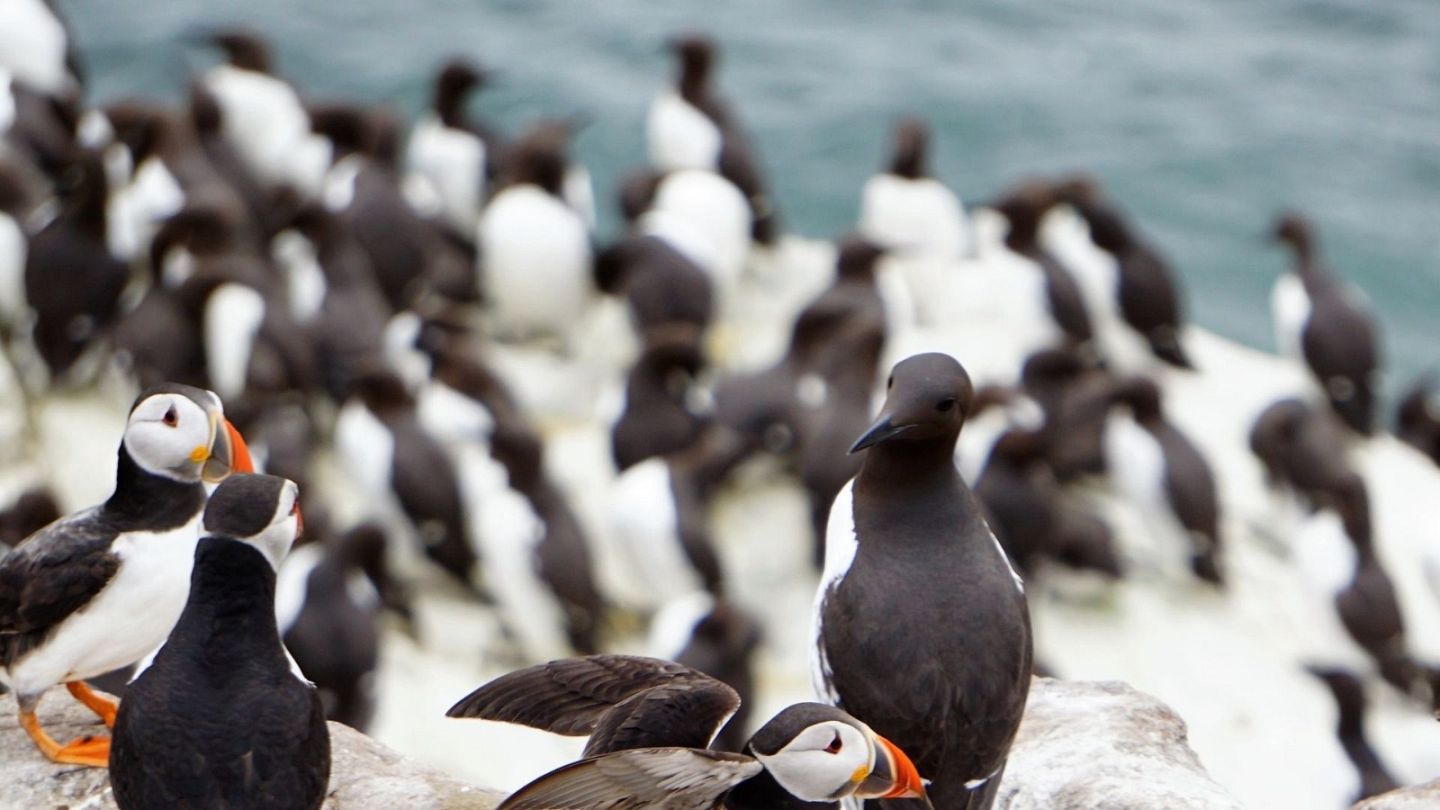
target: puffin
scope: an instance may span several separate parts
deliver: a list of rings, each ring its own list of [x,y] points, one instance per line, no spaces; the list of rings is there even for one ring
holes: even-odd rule
[[[404,182],[407,198],[421,211],[434,210],[453,234],[467,241],[473,239],[489,180],[495,176],[501,144],[496,134],[466,115],[465,106],[474,93],[484,88],[491,74],[481,66],[462,58],[452,58],[443,64],[434,79],[430,108],[416,122],[411,130],[405,155],[406,177]]]
[[[845,711],[815,703],[801,703],[785,708],[751,736],[740,753],[709,748],[718,728],[738,709],[741,699],[731,687],[692,668],[665,660],[635,656],[598,655],[555,661],[509,673],[471,692],[448,711],[446,716],[509,722],[571,736],[589,735],[582,759],[539,777],[501,802],[504,810],[665,807],[680,810],[791,808],[826,806],[845,798],[917,798],[928,805],[924,783],[906,752]]]
[[[535,127],[515,144],[507,161],[507,183],[495,193],[482,213],[478,228],[479,288],[497,318],[499,331],[521,339],[540,335],[567,336],[584,313],[595,289],[590,231],[584,216],[565,199],[569,126],[558,122],[548,122]]]
[[[1114,395],[1114,406],[1105,427],[1106,468],[1112,481],[1141,511],[1156,540],[1183,546],[1190,570],[1201,579],[1217,586],[1224,585],[1220,561],[1222,541],[1220,531],[1221,512],[1215,476],[1199,447],[1164,415],[1160,387],[1147,377],[1136,377],[1119,382]]]
[[[1080,175],[1061,184],[1057,190],[1058,200],[1071,205],[1089,226],[1090,238],[1097,247],[1113,256],[1117,267],[1116,285],[1112,293],[1117,300],[1119,313],[1124,322],[1142,337],[1155,357],[1176,368],[1193,369],[1193,364],[1181,341],[1181,332],[1184,326],[1184,310],[1180,287],[1170,263],[1161,253],[1138,234],[1118,207],[1106,199],[1092,179]]]
[[[892,156],[884,171],[869,178],[863,186],[858,229],[866,238],[891,250],[941,260],[955,260],[970,252],[971,244],[968,221],[958,195],[930,173],[929,158],[931,133],[926,121],[907,116],[895,123]]]
[[[652,101],[647,114],[646,131],[651,164],[664,172],[695,169],[717,172],[741,191],[749,203],[752,214],[752,237],[761,244],[772,245],[778,236],[777,214],[748,136],[727,101],[713,87],[713,74],[718,58],[718,46],[704,34],[689,33],[673,37],[667,44],[678,59],[679,73],[674,87],[660,94]]]
[[[89,690],[85,680],[137,662],[162,643],[183,609],[208,486],[235,471],[249,472],[252,467],[244,440],[224,416],[221,401],[210,391],[169,383],[143,391],[130,410],[118,453],[115,491],[104,503],[65,517],[33,533],[0,561],[0,679],[17,695],[20,724],[45,756],[55,762],[103,767],[108,763],[109,738],[81,738],[61,746],[44,731],[34,711],[45,692],[60,683],[111,727],[115,721],[115,704]]]
[[[1300,214],[1291,212],[1280,215],[1271,236],[1291,250],[1294,258],[1294,269],[1282,275],[1272,288],[1271,304],[1277,343],[1283,354],[1304,362],[1332,408],[1355,433],[1368,437],[1374,430],[1377,387],[1382,364],[1380,334],[1368,301],[1358,289],[1339,278],[1325,265],[1312,225]]]
[[[836,497],[827,527],[825,565],[815,601],[812,670],[817,693],[911,752],[921,772],[934,775],[929,791],[938,808],[991,808],[1027,699],[1034,664],[1030,621],[1023,584],[983,517],[980,506],[953,464],[955,445],[975,393],[968,375],[959,362],[946,354],[928,353],[905,358],[892,369],[879,417],[852,445],[852,452],[868,451],[859,473]]]
[[[206,507],[184,611],[152,663],[131,682],[115,720],[109,779],[120,810],[157,808],[270,807],[288,810],[313,810],[322,806],[328,787],[331,762],[329,732],[318,691],[300,674],[281,642],[274,611],[276,571],[302,528],[298,487],[287,479],[265,475],[234,475],[219,485]]]

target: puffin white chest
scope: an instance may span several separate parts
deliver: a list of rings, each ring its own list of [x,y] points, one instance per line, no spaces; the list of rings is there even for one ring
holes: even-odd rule
[[[162,644],[174,627],[188,598],[192,565],[198,538],[199,515],[182,526],[166,532],[135,532],[122,535],[114,541],[113,552],[121,559],[119,569],[102,591],[82,608],[63,621],[44,645],[11,667],[11,685],[19,694],[41,690],[53,684],[93,677],[134,663]]]

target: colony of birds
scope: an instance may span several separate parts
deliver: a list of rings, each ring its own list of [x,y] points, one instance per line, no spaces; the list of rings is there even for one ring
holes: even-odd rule
[[[898,121],[889,159],[863,188],[856,230],[832,246],[790,238],[741,122],[716,87],[717,46],[699,34],[675,38],[676,79],[652,103],[643,135],[652,161],[619,184],[624,233],[601,244],[588,174],[569,154],[575,122],[547,120],[507,138],[466,112],[487,71],[461,59],[440,66],[430,107],[408,130],[389,108],[302,99],[254,33],[223,30],[206,39],[224,58],[192,81],[184,103],[89,103],[63,25],[39,0],[7,8],[0,40],[0,334],[4,343],[4,458],[18,464],[43,456],[35,421],[49,399],[101,389],[133,402],[120,443],[115,495],[66,519],[40,478],[0,518],[0,674],[40,752],[58,762],[109,766],[120,806],[318,806],[330,765],[322,715],[364,729],[372,717],[383,624],[421,635],[416,606],[441,595],[491,617],[498,630],[486,655],[516,667],[458,702],[450,712],[590,737],[581,761],[539,777],[509,799],[509,807],[777,807],[861,797],[958,809],[993,803],[1033,673],[1048,674],[1043,647],[1033,654],[1025,591],[1075,577],[1101,590],[1134,575],[1224,595],[1232,575],[1224,496],[1203,441],[1167,417],[1170,394],[1203,372],[1173,267],[1094,179],[1030,179],[969,210],[929,169],[925,122]],[[1413,713],[1430,712],[1438,664],[1412,636],[1372,513],[1372,494],[1354,456],[1378,428],[1379,331],[1362,297],[1329,268],[1304,217],[1283,214],[1272,234],[1295,258],[1274,289],[1277,341],[1308,372],[1302,386],[1257,414],[1248,441],[1275,507],[1267,529],[1308,585],[1328,644],[1308,661],[1338,702],[1338,734],[1366,796],[1396,785],[1364,738],[1365,695],[1378,689]],[[716,504],[729,493],[782,481],[804,492],[810,532],[756,522],[744,570],[816,590],[813,615],[763,616],[737,592],[736,550],[717,541]],[[753,723],[759,649],[798,642],[814,663],[815,698]],[[42,693],[62,683],[114,729],[114,737],[55,743],[35,712]],[[1440,409],[1422,380],[1399,406],[1395,434],[1440,465]],[[119,708],[84,683],[118,667]],[[1111,519],[1118,507],[1136,519],[1141,545],[1122,542]],[[652,624],[654,658],[625,655]]]

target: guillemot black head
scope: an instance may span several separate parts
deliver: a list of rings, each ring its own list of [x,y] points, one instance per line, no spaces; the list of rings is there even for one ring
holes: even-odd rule
[[[887,397],[877,420],[853,445],[849,452],[854,453],[883,442],[915,443],[941,441],[953,445],[972,406],[974,389],[968,374],[958,361],[948,355],[937,353],[924,353],[907,358],[895,366],[887,383]]]
[[[210,39],[211,44],[220,49],[226,56],[227,61],[236,68],[269,74],[273,68],[268,46],[260,36],[248,30],[233,29],[214,33]]]
[[[699,90],[705,87],[717,61],[717,48],[713,40],[706,35],[696,32],[675,35],[667,44],[678,57],[680,68],[680,83],[682,94],[688,95],[687,90]]]
[[[472,61],[461,58],[453,58],[445,63],[436,75],[433,98],[433,107],[447,124],[451,123],[450,119],[457,116],[470,93],[484,86],[491,73]]]
[[[1270,232],[1270,239],[1287,246],[1301,259],[1313,255],[1317,242],[1312,225],[1306,217],[1295,211],[1285,211],[1277,218]]]
[[[1133,414],[1135,421],[1144,424],[1158,421],[1163,418],[1162,407],[1162,394],[1158,385],[1153,381],[1144,377],[1133,377],[1119,383],[1115,389],[1113,402],[1117,404],[1127,406]]]
[[[884,248],[853,233],[847,236],[840,242],[837,256],[836,269],[837,278],[841,280],[873,280],[876,262],[886,253]]]
[[[568,150],[576,125],[567,121],[551,120],[537,125],[516,142],[509,156],[510,179],[512,184],[533,184],[557,197],[562,195],[564,180],[568,165]]]
[[[304,529],[299,507],[299,488],[295,483],[281,477],[258,474],[243,474],[228,477],[211,496],[202,519],[202,534],[238,540],[252,546],[262,553],[274,568],[278,569],[279,564]]]
[[[921,119],[907,116],[896,123],[893,155],[889,170],[892,174],[909,179],[918,179],[928,176],[927,161],[930,135],[928,125]]]
[[[747,745],[748,751],[758,759],[779,785],[795,797],[812,802],[828,802],[848,798],[919,798],[929,804],[921,777],[908,756],[896,746],[841,709],[816,703],[799,703],[784,709],[756,732]]]

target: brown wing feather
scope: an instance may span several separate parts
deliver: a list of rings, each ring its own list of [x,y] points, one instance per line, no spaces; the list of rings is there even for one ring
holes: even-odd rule
[[[498,810],[633,810],[662,807],[672,810],[708,810],[719,806],[725,794],[736,785],[758,774],[762,767],[759,762],[745,755],[688,748],[651,748],[627,750],[589,758],[564,766],[533,781],[505,800]]]
[[[516,723],[560,734],[576,736],[591,733],[605,713],[628,698],[659,686],[689,684],[705,687],[719,682],[693,669],[661,659],[616,655],[594,655],[555,661],[509,673],[475,690],[446,711],[449,717],[477,718]]]

